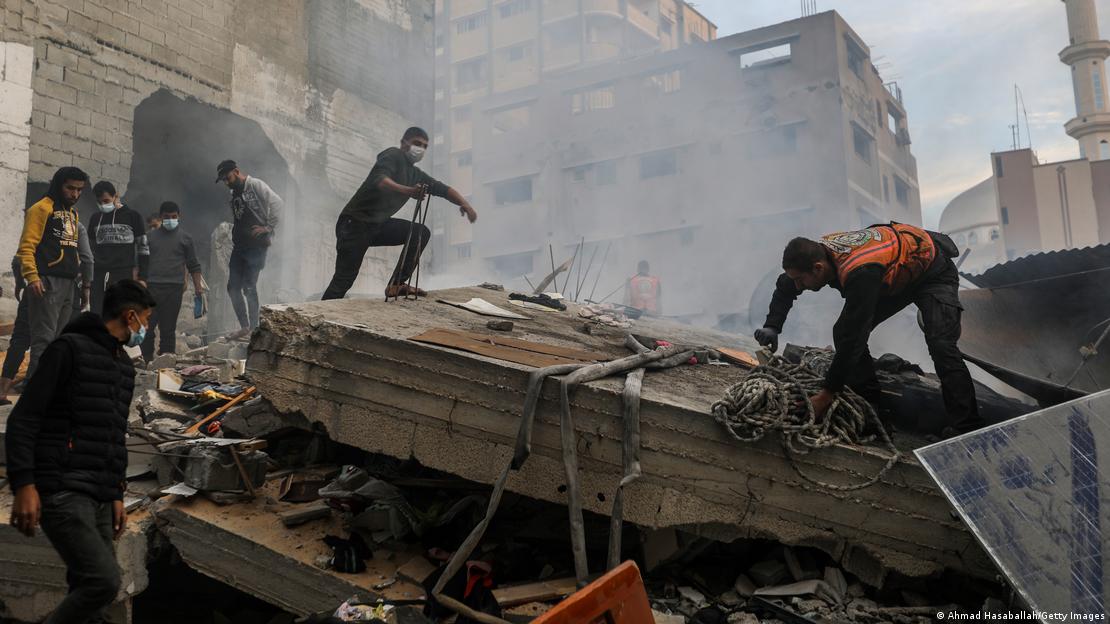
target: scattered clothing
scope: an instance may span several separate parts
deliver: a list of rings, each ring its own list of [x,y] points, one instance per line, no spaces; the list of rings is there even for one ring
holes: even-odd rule
[[[567,309],[565,304],[558,300],[546,294],[530,295],[519,293],[511,293],[508,298],[513,301],[521,301],[536,304],[556,310],[563,311]]]

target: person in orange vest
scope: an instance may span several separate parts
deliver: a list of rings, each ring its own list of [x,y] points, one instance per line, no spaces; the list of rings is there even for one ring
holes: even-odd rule
[[[649,274],[649,263],[642,259],[638,264],[637,274],[629,279],[627,285],[627,300],[630,307],[639,309],[650,314],[661,314],[661,286],[660,279]]]
[[[782,265],[785,272],[778,278],[764,327],[755,332],[756,341],[776,351],[780,332],[794,301],[803,290],[817,291],[828,285],[840,291],[846,302],[833,329],[835,355],[820,392],[810,398],[818,415],[824,415],[837,393],[846,386],[876,405],[881,394],[868,345],[868,337],[875,327],[912,303],[916,305],[923,315],[925,339],[941,383],[948,423],[942,434],[947,437],[979,428],[984,424],[979,417],[973,382],[957,344],[961,331],[960,319],[962,308],[958,296],[958,272],[952,258],[958,255],[958,249],[948,236],[897,222],[856,231],[829,234],[816,241],[803,238],[792,239],[785,248]]]

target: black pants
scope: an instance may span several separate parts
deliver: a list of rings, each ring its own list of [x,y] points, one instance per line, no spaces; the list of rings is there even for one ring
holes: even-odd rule
[[[113,602],[120,588],[121,577],[114,553],[112,503],[97,501],[86,495],[71,491],[63,491],[42,497],[41,527],[66,566],[67,595],[45,622],[49,624],[82,624],[88,622],[101,622],[103,610]]]
[[[17,308],[17,313],[7,352],[4,359],[1,376],[6,379],[13,380],[22,364],[31,343],[31,335],[28,308],[28,298],[34,296],[25,290]]]
[[[944,264],[930,269],[923,281],[897,296],[880,298],[873,320],[872,329],[913,303],[922,312],[926,344],[942,386],[942,394],[949,425],[961,433],[981,428],[984,424],[979,415],[973,382],[957,343],[961,334],[961,307],[958,297],[959,274],[951,259],[944,257],[936,261]],[[847,380],[847,385],[863,397],[877,404],[880,393],[879,383],[874,368],[871,354],[866,346]]]
[[[155,329],[159,337],[158,354],[176,353],[176,328],[182,303],[184,288],[184,284],[158,284],[152,283],[147,287],[157,305],[152,309],[146,336],[141,346],[142,353],[145,361],[149,362],[153,360],[155,343]]]
[[[235,314],[242,329],[255,329],[259,323],[259,300],[257,286],[259,275],[264,268],[268,249],[264,247],[247,247],[235,246],[229,261],[229,267],[227,288]]]
[[[132,279],[134,274],[132,267],[111,269],[102,269],[98,266],[94,265],[94,273],[91,286],[90,301],[90,311],[101,316],[105,290],[110,286],[124,279]]]
[[[400,257],[388,284],[393,285],[406,283],[415,271],[423,250],[430,238],[430,232],[426,226],[419,224],[413,225],[412,221],[392,218],[381,224],[371,224],[341,216],[336,226],[336,267],[332,280],[323,295],[322,300],[342,298],[349,291],[358,275],[366,252],[370,247],[393,246],[404,245],[411,232],[412,240],[407,252]]]

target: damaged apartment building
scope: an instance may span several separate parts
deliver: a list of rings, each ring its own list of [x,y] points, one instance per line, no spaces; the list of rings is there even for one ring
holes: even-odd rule
[[[911,150],[908,118],[899,85],[883,81],[862,38],[834,11],[707,41],[687,37],[683,46],[660,40],[659,48],[612,55],[546,73],[542,82],[518,79],[519,88],[499,89],[500,73],[490,78],[492,94],[467,98],[439,116],[452,160],[436,163],[447,179],[471,180],[472,204],[486,208],[481,226],[458,225],[437,233],[446,249],[438,255],[450,272],[476,266],[510,280],[547,273],[550,244],[558,261],[571,256],[584,239],[582,255],[600,260],[611,246],[597,298],[619,287],[643,258],[668,287],[666,315],[696,318],[711,324],[752,307],[765,311],[783,242],[792,237],[891,221],[921,224],[916,161]],[[525,3],[533,12],[512,19],[541,21],[547,39],[535,53],[526,41],[527,61],[548,63],[550,30],[562,23],[549,15],[555,2]],[[597,42],[593,22],[616,19],[599,8],[570,20],[587,33],[581,50],[610,49]],[[724,250],[742,250],[745,265],[767,267],[765,271],[732,271],[739,258]],[[495,43],[502,39],[496,11],[490,19]],[[670,20],[659,17],[658,33],[671,32]],[[450,31],[447,45],[461,48],[460,35]],[[501,54],[492,53],[495,74]],[[629,2],[628,19],[638,13]]]
[[[112,180],[128,204],[146,216],[167,200],[183,206],[183,228],[196,240],[211,281],[219,283],[223,262],[208,263],[213,232],[229,218],[226,187],[213,185],[216,164],[227,157],[237,160],[245,172],[267,181],[285,200],[287,208],[261,288],[264,301],[303,299],[319,293],[334,267],[334,226],[336,215],[366,175],[378,152],[399,142],[404,127],[429,124],[432,116],[433,0],[232,0],[6,0],[0,13],[0,94],[0,190],[6,196],[38,200],[57,167],[76,164],[94,179]],[[22,202],[5,202],[0,221],[0,257],[12,257],[20,232]],[[385,260],[369,257],[363,279],[377,279],[388,271]],[[85,197],[80,209],[84,217],[93,202]]]

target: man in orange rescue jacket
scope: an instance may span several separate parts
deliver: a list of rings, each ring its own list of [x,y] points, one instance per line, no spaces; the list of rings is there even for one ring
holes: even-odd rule
[[[962,308],[958,298],[958,272],[952,260],[959,252],[949,237],[908,225],[893,223],[857,231],[829,234],[816,241],[795,237],[786,247],[783,258],[783,273],[778,279],[764,327],[754,332],[758,342],[774,351],[784,323],[796,297],[804,290],[817,291],[827,285],[839,290],[846,302],[833,329],[835,354],[821,391],[810,399],[819,416],[829,409],[836,393],[848,386],[874,404],[878,404],[880,389],[867,343],[870,334],[875,327],[912,303],[923,313],[925,340],[941,382],[948,423],[943,433],[947,437],[981,427],[973,383],[957,345],[961,330],[960,320]]]

